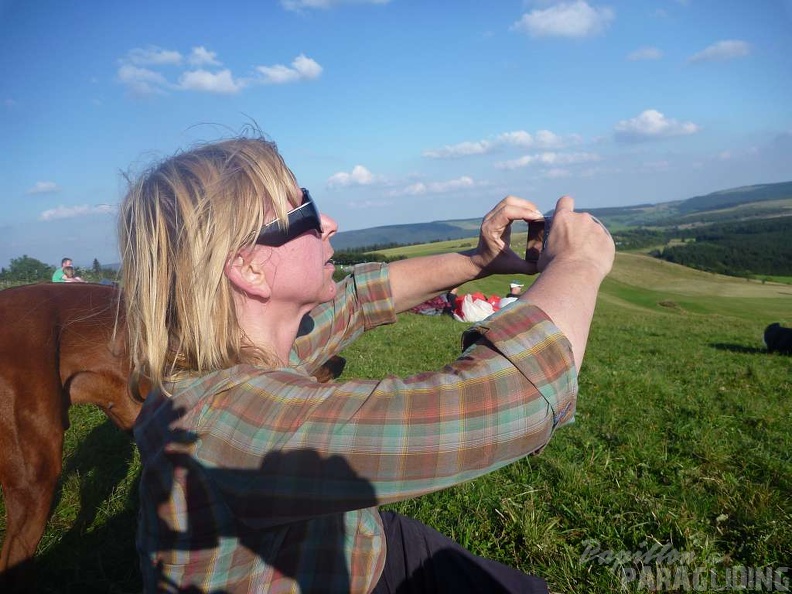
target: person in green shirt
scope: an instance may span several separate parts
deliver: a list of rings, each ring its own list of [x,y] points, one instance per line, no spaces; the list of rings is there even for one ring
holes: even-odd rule
[[[64,267],[69,267],[73,266],[71,258],[66,257],[62,259],[60,268],[56,269],[52,276],[52,282],[66,282],[64,278]]]

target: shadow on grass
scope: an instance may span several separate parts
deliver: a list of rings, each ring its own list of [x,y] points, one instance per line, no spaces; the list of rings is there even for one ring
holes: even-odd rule
[[[79,512],[70,532],[82,533],[92,525],[102,504],[111,497],[113,493],[127,476],[133,459],[135,447],[131,432],[122,432],[108,420],[93,429],[86,438],[80,441],[75,450],[65,462],[53,505],[53,511],[63,497],[63,484],[72,475],[76,475],[80,478]]]
[[[766,349],[762,348],[728,343],[710,343],[711,347],[718,350],[726,351],[744,354],[768,354]]]
[[[35,558],[36,591],[44,593],[124,593],[141,592],[142,586],[135,547],[138,500],[137,488],[139,477],[128,479],[135,449],[131,434],[120,431],[109,420],[94,428],[77,446],[73,454],[66,460],[53,507],[65,497],[63,487],[72,474],[79,476],[79,510],[73,524],[56,542]],[[103,505],[110,507],[109,511],[103,510]]]
[[[135,533],[137,522],[136,500],[138,496],[134,490],[135,509],[127,509],[111,518],[101,526],[82,534],[73,530],[64,535],[60,542],[36,559],[37,592],[49,594],[129,594],[142,592],[142,583],[135,546]]]

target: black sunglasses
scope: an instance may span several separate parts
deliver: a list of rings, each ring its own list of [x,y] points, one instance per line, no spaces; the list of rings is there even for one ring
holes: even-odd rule
[[[302,187],[302,204],[287,213],[288,225],[287,229],[282,228],[280,223],[277,219],[265,225],[259,233],[256,243],[273,247],[278,247],[310,230],[317,230],[321,235],[323,231],[320,213],[308,190]]]

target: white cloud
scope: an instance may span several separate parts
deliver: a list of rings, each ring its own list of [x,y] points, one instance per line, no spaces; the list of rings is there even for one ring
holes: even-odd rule
[[[293,60],[290,68],[284,65],[266,66],[261,66],[257,67],[257,71],[263,75],[263,82],[270,84],[285,84],[305,80],[315,79],[321,75],[323,68],[315,61],[302,54]]]
[[[65,206],[59,206],[56,208],[47,210],[41,213],[39,219],[43,221],[47,221],[72,218],[97,214],[111,214],[115,212],[115,208],[111,205],[105,204],[91,206],[89,205],[82,205],[69,207]]]
[[[595,162],[599,161],[601,158],[598,154],[585,152],[571,153],[544,152],[530,155],[526,155],[517,159],[496,163],[495,168],[502,170],[512,170],[527,167],[531,165],[540,165],[551,166],[566,165]]]
[[[582,143],[582,137],[576,134],[564,135],[559,135],[547,130],[539,130],[533,135],[526,131],[520,130],[500,134],[492,140],[467,141],[453,145],[447,145],[441,148],[424,151],[422,155],[429,158],[444,159],[476,155],[487,154],[502,146],[515,146],[523,148],[557,149]]]
[[[153,46],[145,48],[133,48],[122,58],[118,60],[120,65],[117,74],[117,80],[127,87],[133,94],[139,96],[159,94],[165,94],[167,89],[171,87],[164,75],[154,69],[166,66],[177,66],[182,64],[182,56],[178,51],[168,50]]]
[[[580,144],[584,141],[581,136],[577,134],[559,135],[547,130],[541,130],[535,133],[533,147],[543,149],[557,149]]]
[[[160,66],[165,65],[179,65],[182,61],[182,55],[177,51],[171,50],[167,50],[154,46],[150,46],[146,48],[135,48],[129,51],[124,61],[138,66],[145,65],[153,66],[154,65]]]
[[[577,0],[573,2],[563,2],[545,9],[537,9],[523,15],[521,19],[512,25],[511,29],[528,34],[535,37],[561,37],[582,38],[596,35],[604,31],[615,17],[614,11],[608,7],[596,8],[592,6],[585,0]]]
[[[224,94],[231,94],[239,92],[245,85],[244,81],[234,80],[230,70],[226,69],[213,73],[202,69],[198,70],[184,72],[179,79],[179,88],[185,90],[208,92]]]
[[[296,11],[300,11],[304,9],[329,9],[339,5],[350,4],[368,4],[383,5],[389,3],[390,0],[281,0],[281,6],[287,10]]]
[[[222,64],[221,62],[217,60],[217,53],[208,50],[202,46],[192,47],[191,55],[187,58],[190,64],[195,66],[208,65],[218,66]]]
[[[363,200],[365,201],[353,202],[348,202],[346,206],[355,209],[382,208],[393,204],[393,200]]]
[[[324,69],[315,61],[302,54],[294,60],[292,64],[295,69],[303,79],[313,79],[319,77]]]
[[[631,61],[648,60],[656,60],[662,58],[663,52],[659,49],[655,47],[642,47],[630,53],[626,58]]]
[[[134,94],[141,95],[159,94],[164,93],[169,84],[163,75],[150,69],[140,67],[129,64],[124,64],[119,69],[117,73],[118,80],[130,89]]]
[[[690,63],[706,61],[723,61],[746,56],[750,54],[751,50],[751,46],[746,42],[738,40],[725,40],[714,43],[703,50],[695,54],[688,59]]]
[[[723,162],[729,161],[737,163],[755,159],[755,158],[760,156],[761,150],[758,146],[748,146],[737,149],[725,149],[712,155],[711,160]],[[773,151],[777,153],[779,151]]]
[[[363,186],[370,185],[381,182],[381,178],[373,174],[365,167],[361,165],[356,165],[350,173],[344,172],[339,172],[332,175],[327,182],[327,187],[332,188],[355,186]]]
[[[271,67],[259,66],[256,73],[249,77],[236,77],[229,68],[220,69],[210,68],[223,65],[216,53],[203,46],[194,46],[185,62],[179,52],[155,47],[131,49],[120,61],[116,79],[124,85],[135,95],[167,94],[170,90],[178,90],[225,94],[234,94],[253,84],[280,84],[314,79],[320,76],[323,70],[316,61],[301,54],[292,61],[291,66],[276,65]],[[166,66],[179,66],[181,70],[174,82],[174,78],[167,78],[161,70]],[[191,69],[183,69],[184,62],[190,65]]]
[[[38,181],[29,189],[25,193],[28,195],[38,194],[53,193],[60,191],[60,187],[54,182],[48,181]]]
[[[615,135],[617,140],[628,141],[639,141],[693,134],[701,130],[699,126],[692,122],[681,122],[667,117],[657,110],[651,109],[643,111],[638,117],[627,120],[622,120],[615,125]]]
[[[470,176],[463,176],[456,179],[438,182],[429,182],[431,183],[418,182],[410,185],[402,189],[394,190],[387,194],[391,196],[399,196],[403,195],[414,196],[445,193],[472,188],[478,185]]]
[[[497,136],[497,140],[505,144],[526,147],[534,145],[534,137],[526,131],[520,130],[516,131],[503,133]],[[542,131],[552,135],[554,133],[547,131]]]
[[[493,148],[493,143],[489,141],[484,140],[471,142],[467,141],[453,145],[447,145],[439,149],[428,150],[423,152],[423,156],[431,158],[454,158],[466,156],[484,154],[489,152]]]
[[[576,134],[564,135],[559,135],[547,130],[539,130],[533,136],[524,131],[511,132],[502,134],[498,136],[498,141],[504,144],[526,148],[556,149],[578,144],[582,143],[582,137]]]

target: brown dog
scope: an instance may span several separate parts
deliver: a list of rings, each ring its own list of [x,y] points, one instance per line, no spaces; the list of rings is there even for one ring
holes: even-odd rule
[[[119,291],[113,287],[94,284],[56,284],[29,285],[0,291],[0,456],[0,478],[6,510],[6,531],[0,558],[0,592],[28,591],[31,563],[48,518],[62,464],[64,433],[68,426],[68,407],[73,404],[93,404],[100,407],[119,428],[130,431],[142,405],[127,390],[129,368],[124,321]],[[329,381],[341,374],[345,361],[342,357],[332,357],[316,372],[318,381]],[[117,311],[120,322],[116,330]]]

